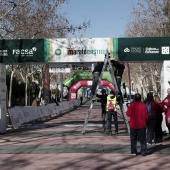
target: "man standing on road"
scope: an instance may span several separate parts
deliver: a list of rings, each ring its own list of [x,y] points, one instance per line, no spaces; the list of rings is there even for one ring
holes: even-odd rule
[[[134,97],[134,102],[129,106],[127,111],[126,114],[129,118],[130,116],[130,132],[131,150],[131,154],[133,155],[137,155],[137,139],[139,139],[141,146],[141,155],[144,156],[146,155],[147,148],[146,139],[146,129],[148,118],[148,111],[146,105],[142,102],[141,101],[141,95],[138,93],[136,93]]]
[[[96,93],[96,97],[100,98],[102,113],[102,127],[105,132],[106,128],[106,110],[107,96],[108,96],[105,89],[103,88],[101,92],[102,94],[101,95],[97,94]]]
[[[110,93],[107,97],[107,107],[106,105],[107,113],[107,133],[111,135],[113,134],[112,131],[112,118],[113,116],[115,127],[115,134],[118,134],[118,124],[117,109],[117,99],[114,91],[110,91]]]

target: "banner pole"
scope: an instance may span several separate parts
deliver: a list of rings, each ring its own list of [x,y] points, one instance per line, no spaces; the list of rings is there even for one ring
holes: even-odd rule
[[[131,104],[131,82],[130,71],[130,67],[128,62],[127,64],[128,76],[129,90],[129,98]]]

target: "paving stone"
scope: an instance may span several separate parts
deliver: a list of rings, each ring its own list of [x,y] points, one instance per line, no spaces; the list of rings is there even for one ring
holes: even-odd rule
[[[93,110],[89,120],[89,124],[86,129],[86,133],[82,134],[84,119],[87,113],[87,109],[89,109],[89,105],[80,107],[76,110],[70,112],[59,117],[45,121],[28,128],[23,129],[0,135],[0,169],[5,170],[10,169],[19,170],[23,170],[55,169],[109,169],[124,169],[124,167],[131,170],[142,169],[169,169],[170,163],[169,164],[170,143],[169,141],[165,141],[159,144],[148,146],[148,153],[147,157],[138,156],[133,158],[130,153],[130,140],[129,133],[126,132],[125,126],[122,120],[119,120],[119,134],[110,136],[106,135],[102,130],[101,125],[101,114],[100,103]],[[140,145],[138,142],[138,153],[140,153]]]

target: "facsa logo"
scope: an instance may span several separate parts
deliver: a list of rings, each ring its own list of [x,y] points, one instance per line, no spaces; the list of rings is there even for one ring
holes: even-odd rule
[[[20,49],[22,50],[18,49],[13,49],[13,55],[33,55],[34,52],[38,50],[36,49],[38,48],[34,47],[31,49]]]
[[[126,48],[125,47],[124,52],[130,52],[130,49],[128,48]]]

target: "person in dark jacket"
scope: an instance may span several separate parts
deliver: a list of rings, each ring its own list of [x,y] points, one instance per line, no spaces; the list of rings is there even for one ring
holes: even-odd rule
[[[95,92],[99,79],[101,73],[103,68],[104,62],[98,62],[94,69],[92,73],[93,75],[93,83],[91,87],[91,91],[92,97],[95,93]]]
[[[96,98],[97,97],[100,99],[102,112],[102,126],[105,132],[106,128],[106,110],[107,96],[108,96],[105,89],[102,89],[101,93],[102,91],[102,94],[100,95],[96,94]]]
[[[159,114],[158,111],[158,106],[154,100],[153,96],[153,92],[152,94],[151,92],[147,94],[146,105],[149,104],[150,104],[151,108],[151,109],[150,113],[151,112],[150,114],[148,110],[148,114],[149,118],[148,116],[147,129],[147,144],[150,145],[154,142],[154,136],[156,121],[156,115]]]
[[[121,97],[121,98],[123,102],[123,98],[121,90],[121,84],[123,73],[124,73],[125,65],[124,63],[120,61],[116,58],[113,60],[111,60],[112,65],[115,69],[114,73],[116,80],[119,92],[119,94]]]
[[[163,105],[159,96],[158,95],[154,95],[154,100],[156,103],[158,107],[158,109],[156,117],[155,132],[155,141],[157,142],[161,142],[162,140],[163,135],[162,130],[162,123],[163,117],[162,113],[164,112],[163,109]]]
[[[141,95],[138,93],[137,92],[134,96],[134,102],[129,106],[127,111],[126,114],[129,118],[130,116],[130,132],[131,150],[131,154],[133,155],[137,155],[137,140],[139,139],[141,146],[141,155],[144,156],[146,155],[147,148],[146,139],[146,129],[148,118],[148,113],[146,105],[142,102],[141,101]]]

